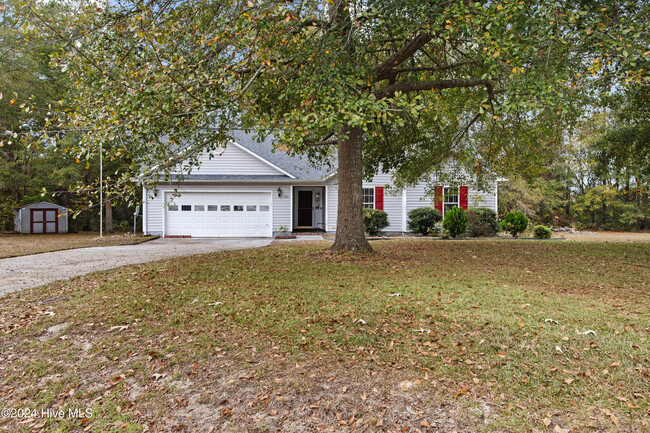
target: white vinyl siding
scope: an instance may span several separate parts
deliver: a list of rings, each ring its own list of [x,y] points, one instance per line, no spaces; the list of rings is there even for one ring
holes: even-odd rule
[[[286,175],[283,172],[244,150],[237,145],[230,143],[220,155],[218,152],[214,153],[211,159],[208,153],[203,154],[198,158],[201,164],[198,168],[194,167],[190,174],[194,175],[198,174],[209,175]],[[187,173],[186,167],[178,168],[177,173],[182,172]]]
[[[479,207],[483,207],[492,209],[498,213],[497,205],[497,200],[496,191],[497,185],[496,181],[490,183],[491,188],[488,192],[479,191],[470,187],[468,193],[468,205],[470,208]]]
[[[284,226],[290,230],[291,230],[291,206],[292,202],[291,197],[291,185],[283,185],[280,187],[282,190],[282,197],[278,197],[277,191],[278,187],[272,188],[273,208],[273,225],[274,231],[279,231],[279,227]]]
[[[417,208],[424,207],[436,207],[432,196],[425,195],[426,185],[422,182],[412,187],[406,188],[406,207],[407,213],[412,210]]]
[[[336,231],[337,223],[338,197],[338,185],[335,177],[334,180],[327,184],[326,193],[326,208],[325,206],[327,226],[326,231],[328,232],[332,232]]]

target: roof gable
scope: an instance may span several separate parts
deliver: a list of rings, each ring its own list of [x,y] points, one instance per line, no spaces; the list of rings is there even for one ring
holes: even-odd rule
[[[207,152],[203,153],[199,156],[199,161],[200,165],[189,170],[187,166],[180,166],[176,173],[184,173],[187,175],[188,170],[190,176],[202,175],[219,176],[279,176],[289,179],[293,177],[291,174],[237,143],[230,143],[226,148],[215,151],[211,154]]]
[[[255,154],[287,173],[299,180],[323,180],[331,176],[337,169],[337,161],[333,157],[330,165],[316,167],[311,163],[307,157],[302,155],[292,156],[283,151],[274,149],[272,136],[267,137],[264,141],[258,143],[251,134],[248,134],[241,130],[233,130],[233,136],[235,143]]]

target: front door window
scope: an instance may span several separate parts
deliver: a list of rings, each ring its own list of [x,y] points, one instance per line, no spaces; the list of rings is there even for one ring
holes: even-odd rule
[[[298,191],[298,226],[303,227],[313,227],[313,191],[309,190],[303,191]]]

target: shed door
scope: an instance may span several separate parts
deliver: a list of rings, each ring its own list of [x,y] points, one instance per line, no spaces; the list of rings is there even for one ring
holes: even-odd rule
[[[186,192],[169,200],[166,210],[166,236],[216,237],[272,237],[272,229],[271,206],[272,196],[270,192]]]
[[[51,208],[45,208],[41,209],[30,209],[31,231],[32,234],[54,233],[58,233],[58,210]]]

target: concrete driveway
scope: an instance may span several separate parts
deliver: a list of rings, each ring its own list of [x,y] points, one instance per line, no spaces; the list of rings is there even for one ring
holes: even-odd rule
[[[159,239],[135,245],[84,248],[52,252],[12,258],[0,259],[0,295],[23,289],[35,287],[51,282],[97,271],[110,269],[132,264],[144,263],[174,257],[208,253],[220,251],[256,248],[268,245],[272,242],[272,238],[234,238],[206,239],[190,238],[186,239]]]

